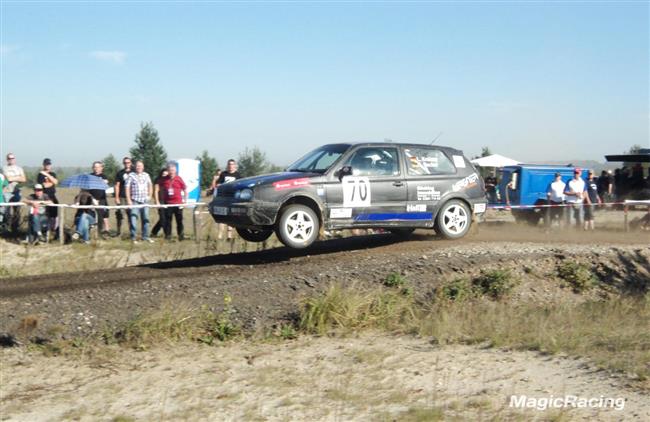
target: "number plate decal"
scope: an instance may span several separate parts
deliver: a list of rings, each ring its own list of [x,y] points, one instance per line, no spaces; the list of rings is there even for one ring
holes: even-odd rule
[[[366,177],[345,177],[342,179],[343,189],[343,207],[367,207],[371,205],[371,191],[369,179]]]
[[[228,207],[224,207],[216,206],[213,209],[213,213],[216,215],[221,215],[223,216],[228,215]]]

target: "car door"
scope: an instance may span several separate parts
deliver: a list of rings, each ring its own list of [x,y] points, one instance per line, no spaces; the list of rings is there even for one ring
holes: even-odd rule
[[[381,222],[399,220],[399,214],[403,214],[407,194],[406,187],[401,169],[401,161],[398,147],[389,145],[385,146],[362,146],[355,149],[342,163],[340,167],[351,166],[351,174],[326,185],[326,197],[330,226],[342,226],[359,225],[363,226],[382,225]]]
[[[421,146],[403,146],[405,165],[405,170],[407,181],[407,201],[406,208],[408,213],[417,213],[424,220],[428,220],[427,225],[432,225],[434,216],[441,203],[443,196],[449,191],[458,171],[452,161],[443,150],[435,147]]]

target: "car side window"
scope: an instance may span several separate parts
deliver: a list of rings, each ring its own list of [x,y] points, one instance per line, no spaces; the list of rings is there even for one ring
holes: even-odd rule
[[[399,167],[399,157],[397,148],[393,147],[363,147],[356,150],[347,161],[346,165],[352,166],[352,176],[366,176],[370,177],[377,176],[396,176],[400,174]]]
[[[408,174],[417,176],[422,175],[454,174],[457,170],[451,161],[441,150],[434,148],[404,148]]]

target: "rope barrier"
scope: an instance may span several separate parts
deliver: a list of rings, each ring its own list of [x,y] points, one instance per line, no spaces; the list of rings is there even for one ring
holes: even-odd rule
[[[65,204],[49,204],[41,203],[46,207],[68,208],[75,209],[122,209],[145,208],[159,208],[182,207],[180,208],[188,207],[188,208],[207,205],[207,203],[201,202],[196,202],[194,203],[170,204],[145,204],[123,205],[87,205]],[[9,203],[0,203],[0,207],[8,206],[9,207],[14,206],[12,207],[32,206],[23,202],[11,202]]]
[[[642,206],[646,205],[650,206],[650,200],[624,200],[626,201],[612,202],[591,204],[577,203],[544,204],[530,205],[488,205],[487,209],[521,209],[544,208],[552,208],[571,207],[575,205],[594,205],[598,206],[621,205],[631,206],[638,205]]]

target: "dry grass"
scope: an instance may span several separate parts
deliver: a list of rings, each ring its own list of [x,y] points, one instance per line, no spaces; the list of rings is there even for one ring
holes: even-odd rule
[[[418,303],[411,297],[392,290],[382,289],[368,292],[357,289],[334,286],[322,295],[308,300],[304,305],[300,327],[303,332],[321,334],[371,328],[403,333],[415,333],[432,338],[440,344],[465,343],[486,343],[495,347],[540,351],[546,353],[565,353],[589,358],[601,367],[626,372],[650,388],[650,297],[624,298],[579,304],[559,303],[545,305],[527,304],[514,305],[507,302],[494,301],[483,298],[459,302],[453,301],[438,301],[426,304]]]

